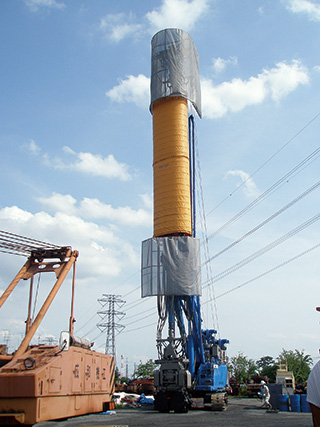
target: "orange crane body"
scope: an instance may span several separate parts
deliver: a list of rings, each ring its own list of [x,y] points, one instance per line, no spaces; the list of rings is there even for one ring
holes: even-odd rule
[[[0,425],[17,424],[33,424],[44,421],[70,417],[114,409],[112,398],[114,391],[114,381],[115,373],[114,358],[109,355],[96,352],[91,350],[91,343],[73,336],[73,327],[74,275],[72,281],[72,292],[71,313],[68,332],[62,332],[59,346],[55,345],[51,346],[43,345],[30,346],[30,342],[72,266],[74,273],[78,252],[69,248],[60,248],[62,250],[48,251],[32,254],[0,298],[0,307],[3,305],[21,279],[31,279],[29,299],[32,295],[31,289],[34,275],[41,272],[55,272],[56,281],[39,311],[32,323],[30,317],[30,300],[29,306],[26,332],[25,336],[16,352],[12,355],[0,354],[0,411]]]

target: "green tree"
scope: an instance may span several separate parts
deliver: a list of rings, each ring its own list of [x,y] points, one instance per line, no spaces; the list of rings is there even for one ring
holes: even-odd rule
[[[264,356],[259,359],[258,359],[256,363],[260,370],[260,374],[267,377],[271,381],[275,381],[276,379],[276,374],[278,367],[278,366],[272,356]]]
[[[228,365],[228,368],[231,375],[236,378],[236,380],[242,383],[246,382],[251,375],[255,373],[254,372],[257,368],[256,364],[255,364],[254,360],[250,359],[242,353],[240,352],[239,351],[238,355],[231,357],[230,361]]]
[[[139,364],[136,370],[134,375],[136,379],[137,378],[152,377],[154,376],[154,370],[155,370],[157,366],[153,361],[154,360],[150,359],[145,363],[143,364],[142,362]]]
[[[311,366],[313,365],[312,357],[309,355],[304,353],[304,349],[300,351],[296,349],[294,350],[286,350],[284,348],[278,357],[279,363],[287,365],[288,370],[293,372],[295,379],[297,383],[304,383],[307,379],[311,370]]]
[[[256,361],[257,366],[261,369],[272,366],[275,364],[273,357],[269,356],[264,356],[262,357]]]
[[[116,382],[120,382],[120,372],[117,366],[115,368],[115,380]]]

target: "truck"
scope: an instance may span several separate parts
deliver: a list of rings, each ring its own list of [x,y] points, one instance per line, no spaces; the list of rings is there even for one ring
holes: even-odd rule
[[[246,383],[247,394],[249,398],[254,397],[259,397],[259,394],[261,390],[261,381],[265,381],[265,384],[269,382],[267,377],[259,375],[260,374],[256,374],[250,376]]]

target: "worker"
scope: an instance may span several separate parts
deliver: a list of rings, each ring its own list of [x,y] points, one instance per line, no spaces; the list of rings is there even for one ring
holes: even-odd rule
[[[271,408],[271,404],[269,402],[270,398],[270,394],[269,389],[265,381],[262,380],[260,383],[261,387],[260,392],[259,394],[263,401],[263,403],[262,408],[266,407],[265,408],[269,409]]]
[[[309,403],[311,409],[313,421],[313,425],[316,427],[320,427],[320,360],[314,366],[310,372],[307,384],[307,400]]]

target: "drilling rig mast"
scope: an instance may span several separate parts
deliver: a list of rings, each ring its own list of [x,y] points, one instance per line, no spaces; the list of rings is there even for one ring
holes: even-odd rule
[[[213,409],[224,409],[226,404],[227,372],[225,361],[225,345],[229,340],[216,340],[214,329],[203,331],[201,327],[201,275],[200,242],[196,237],[195,222],[195,183],[194,140],[193,136],[194,125],[193,116],[188,113],[188,105],[201,116],[201,98],[198,55],[190,35],[182,30],[173,28],[160,31],[152,38],[151,81],[151,99],[150,110],[153,116],[153,166],[154,188],[154,211],[153,238],[142,241],[142,297],[157,296],[158,302],[158,321],[157,342],[159,370],[155,371],[155,384],[157,391],[155,406],[160,412],[168,412],[172,409],[176,412],[186,412],[192,404],[192,398],[203,399],[203,404]],[[166,322],[168,326],[168,337],[162,338],[163,330]]]

